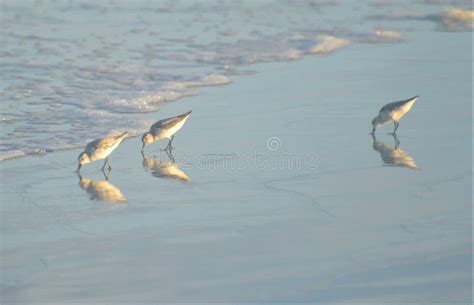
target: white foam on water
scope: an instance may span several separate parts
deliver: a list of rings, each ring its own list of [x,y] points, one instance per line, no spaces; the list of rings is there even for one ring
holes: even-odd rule
[[[323,35],[319,37],[319,41],[316,45],[312,46],[310,50],[309,51],[310,54],[319,55],[323,55],[331,53],[337,50],[347,46],[351,44],[351,41],[347,39],[337,37],[329,35]]]
[[[209,74],[197,80],[191,81],[172,82],[165,85],[166,88],[177,90],[181,90],[189,88],[200,87],[213,86],[217,86],[226,85],[231,83],[231,79],[227,76],[219,74]]]
[[[378,41],[391,42],[399,42],[403,41],[403,36],[399,31],[389,30],[376,30],[374,34],[380,40]]]
[[[472,31],[474,28],[474,12],[472,9],[472,4],[460,1],[466,8],[462,7],[450,7],[443,10],[438,9],[435,11],[427,13],[423,13],[419,11],[413,10],[386,13],[367,16],[366,18],[381,21],[402,21],[406,22],[409,21],[428,22],[435,23],[437,27],[437,30],[450,31]],[[456,1],[447,1],[442,4],[448,5]],[[430,4],[441,4],[437,2],[429,3]]]
[[[196,95],[197,93],[188,92],[166,91],[161,91],[151,95],[143,96],[138,98],[126,99],[118,99],[114,100],[105,107],[110,108],[115,110],[113,111],[128,112],[126,113],[139,112],[152,112],[157,110],[159,106],[165,102],[174,101],[182,97]]]
[[[82,146],[89,141],[104,136],[112,130],[125,128],[132,134],[139,134],[147,129],[146,113],[158,111],[165,103],[198,94],[202,87],[227,85],[232,82],[232,76],[256,74],[248,65],[268,62],[297,60],[309,55],[329,55],[338,51],[343,52],[351,45],[361,43],[399,43],[404,41],[402,31],[385,23],[408,20],[437,22],[441,28],[450,31],[472,30],[472,10],[465,8],[452,8],[443,12],[433,0],[413,4],[407,0],[384,2],[375,5],[357,1],[301,1],[279,0],[226,2],[218,3],[210,1],[157,3],[144,1],[127,1],[96,3],[91,0],[75,2],[23,0],[2,3],[2,25],[0,32],[3,42],[0,46],[2,79],[0,83],[0,96],[2,103],[0,114],[1,137],[0,160],[28,155],[40,155],[55,150]],[[400,16],[392,18],[387,14],[386,7]],[[355,17],[354,10],[360,12],[360,17]]]
[[[440,26],[447,30],[452,31],[468,31],[474,29],[474,12],[473,10],[458,8],[450,8],[443,12],[440,16]]]
[[[6,161],[4,160],[14,159],[27,156],[40,156],[44,155],[48,152],[52,152],[51,151],[47,151],[44,149],[36,149],[28,151],[16,150],[10,151],[7,153],[0,153],[0,161]]]

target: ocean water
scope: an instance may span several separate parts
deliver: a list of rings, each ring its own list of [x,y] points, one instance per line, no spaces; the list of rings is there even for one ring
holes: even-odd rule
[[[305,56],[319,56],[323,60],[334,52],[341,52],[355,44],[394,44],[407,42],[405,33],[412,31],[472,31],[471,1],[457,0],[392,1],[386,0],[360,1],[317,0],[311,1],[272,0],[220,1],[75,1],[2,1],[0,13],[0,63],[1,75],[0,92],[1,104],[0,123],[1,129],[0,160],[82,146],[93,139],[126,129],[134,136],[146,130],[151,122],[149,113],[159,111],[164,104],[198,94],[201,87],[228,85],[239,75],[253,75],[252,64],[269,62],[298,60]]]
[[[142,157],[139,137],[124,142],[112,159],[113,170],[107,176],[100,171],[101,162],[85,166],[79,175],[75,174],[77,151],[67,149],[36,158],[25,158],[1,162],[1,260],[0,293],[3,303],[130,303],[239,303],[267,303],[450,304],[471,304],[472,294],[472,179],[470,142],[472,138],[472,14],[470,2],[455,0],[284,1],[159,2],[107,1],[33,2],[0,0],[2,157],[7,158],[79,146],[96,137],[126,129],[136,134],[146,129],[149,121],[192,108],[193,116],[177,139],[173,166],[168,155],[150,146]],[[383,103],[419,94],[421,98],[399,126],[399,148],[389,126],[376,132],[376,138],[369,137],[370,121]],[[298,157],[292,167],[283,165],[288,158]],[[234,83],[220,89],[208,86]]]

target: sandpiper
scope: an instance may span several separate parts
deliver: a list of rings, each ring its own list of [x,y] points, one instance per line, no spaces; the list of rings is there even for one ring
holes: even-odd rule
[[[124,132],[118,135],[107,137],[100,139],[95,140],[87,144],[83,152],[78,156],[79,164],[77,170],[78,171],[81,169],[82,165],[99,160],[105,159],[104,166],[103,164],[102,171],[107,164],[110,171],[111,167],[108,157],[119,145],[124,139],[127,136],[128,132]]]
[[[172,149],[171,145],[174,138],[174,134],[181,129],[184,124],[191,113],[191,110],[185,113],[174,117],[161,120],[157,122],[152,125],[149,132],[145,133],[142,137],[142,153],[145,146],[159,140],[164,139],[169,139],[168,145],[166,146],[165,150]]]
[[[413,97],[406,100],[398,101],[387,104],[380,109],[378,116],[373,119],[372,122],[373,129],[371,134],[374,134],[377,127],[382,126],[393,120],[394,126],[394,130],[392,134],[395,134],[399,126],[399,121],[412,107],[417,100],[418,96]]]

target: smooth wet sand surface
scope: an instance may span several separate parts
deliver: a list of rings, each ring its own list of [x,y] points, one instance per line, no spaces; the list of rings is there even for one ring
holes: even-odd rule
[[[141,159],[139,138],[128,139],[111,155],[112,173],[105,182],[98,163],[84,166],[81,180],[74,172],[78,150],[55,152],[41,158],[32,157],[2,162],[2,298],[4,303],[64,302],[88,303],[99,302],[158,303],[182,302],[205,303],[211,302],[402,303],[470,303],[472,282],[471,153],[471,54],[465,51],[472,47],[465,34],[434,32],[416,36],[416,42],[389,46],[353,46],[351,50],[323,58],[306,58],[302,61],[259,65],[255,76],[238,78],[228,87],[205,89],[203,95],[168,104],[159,112],[149,116],[160,119],[192,109],[193,113],[184,127],[176,136],[173,155],[177,165],[170,164],[165,154],[157,150],[167,144],[162,142],[146,148],[147,159]],[[370,134],[370,121],[384,103],[417,95],[421,98],[401,122],[398,134],[400,149],[393,151],[394,139],[386,134],[393,126],[377,131],[375,144]],[[279,167],[288,155],[306,166]],[[272,137],[277,146],[267,149],[267,140]]]

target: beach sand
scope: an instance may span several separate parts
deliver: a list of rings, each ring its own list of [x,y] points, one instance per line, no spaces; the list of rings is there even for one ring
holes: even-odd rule
[[[175,138],[173,155],[178,167],[169,167],[166,155],[158,150],[166,145],[164,141],[146,148],[147,161],[142,159],[139,138],[127,139],[111,156],[112,171],[108,181],[104,181],[99,162],[84,166],[81,180],[75,173],[79,150],[58,151],[42,157],[30,157],[0,162],[2,179],[2,303],[66,303],[72,300],[76,303],[210,302],[403,303],[470,303],[472,294],[471,231],[471,105],[472,101],[471,44],[462,33],[424,32],[408,34],[408,43],[387,46],[357,45],[327,57],[307,57],[300,61],[256,65],[257,74],[250,77],[236,77],[230,86],[203,89],[203,94],[168,104],[149,118],[160,119],[193,110],[191,117]],[[402,119],[398,133],[401,149],[393,152],[394,139],[388,134],[392,126],[377,131],[377,143],[372,138],[370,121],[385,103],[414,96],[421,95],[412,110]]]

